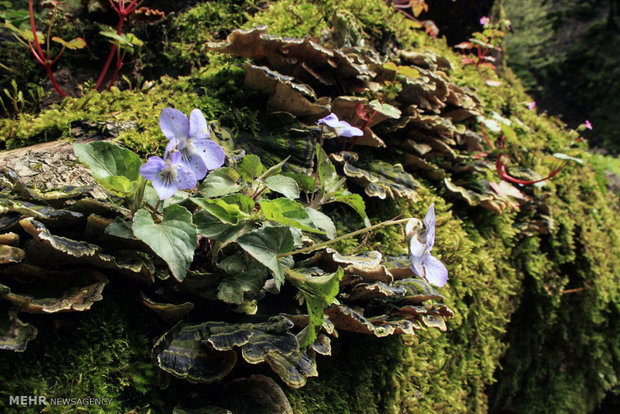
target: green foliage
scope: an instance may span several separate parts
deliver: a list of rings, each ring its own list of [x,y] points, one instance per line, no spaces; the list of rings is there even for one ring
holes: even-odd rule
[[[299,269],[287,271],[287,275],[294,285],[299,288],[307,307],[309,318],[309,323],[306,333],[299,346],[305,347],[311,345],[317,338],[317,329],[321,327],[324,321],[324,310],[333,303],[339,291],[340,280],[342,280],[343,274],[342,268],[338,267],[337,271],[333,273],[317,276],[312,275],[307,272],[301,274]]]
[[[261,200],[261,211],[266,219],[270,220],[289,226],[294,227],[311,232],[320,233],[324,233],[320,230],[319,230],[301,203],[285,198],[280,198],[273,200]]]
[[[179,281],[183,281],[193,260],[197,237],[196,227],[192,222],[192,215],[187,209],[178,205],[173,205],[164,211],[163,220],[159,223],[155,223],[150,213],[143,209],[138,210],[133,219],[132,230],[135,236],[144,242],[159,256],[166,261],[174,277]]]
[[[139,173],[139,169],[142,163],[139,157],[133,152],[108,142],[94,142],[86,144],[73,144],[74,151],[79,160],[87,166],[92,172],[95,179],[106,189],[122,197],[131,195],[131,193],[136,191],[141,179]]]
[[[294,247],[294,237],[291,231],[288,227],[263,227],[238,237],[237,242],[241,248],[266,267],[273,273],[275,280],[276,287],[279,288],[284,282],[283,266],[277,256],[278,254],[285,253],[292,251]]]
[[[224,302],[242,305],[245,301],[244,295],[248,293],[253,296],[257,295],[263,286],[266,275],[263,268],[250,261],[245,260],[243,254],[236,254],[223,259],[217,266],[227,273],[227,277],[222,280],[219,284],[217,297]]]

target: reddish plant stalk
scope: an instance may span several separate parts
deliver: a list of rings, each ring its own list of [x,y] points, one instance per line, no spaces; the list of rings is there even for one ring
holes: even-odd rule
[[[58,59],[64,50],[64,47],[54,60],[50,60],[49,55],[44,54],[38,40],[34,18],[34,13],[33,0],[29,0],[29,11],[31,28],[34,41],[29,43],[30,48],[37,61],[44,67],[54,87],[63,98],[67,96],[66,95],[58,84],[54,76],[52,69],[52,65],[55,64]]]
[[[137,0],[133,0],[126,8],[124,0],[119,0],[118,7],[115,6],[112,0],[109,0],[112,7],[115,10],[119,17],[119,21],[117,25],[117,35],[121,35],[124,23],[128,16],[142,3]],[[117,44],[115,43],[112,47],[96,83],[95,90],[99,90],[108,71],[111,63],[117,51]],[[120,61],[120,55],[117,55],[117,60],[116,69],[111,82],[107,89],[109,90],[115,80],[119,70],[122,65],[122,61]]]
[[[364,121],[360,129],[361,129],[363,133],[367,127],[368,128],[369,125],[377,113],[377,112],[374,108],[371,114],[367,116],[367,111],[365,116],[361,115],[361,114],[365,113],[363,109],[355,112],[358,112],[358,116]],[[355,136],[351,144],[348,149],[348,151],[351,151],[356,144],[359,138],[358,136]],[[383,102],[383,100],[380,101]],[[362,105],[364,104],[359,104]],[[344,150],[344,145],[343,148]]]
[[[116,61],[115,70],[110,81],[106,90],[110,90],[116,80],[118,74],[122,66],[123,66],[122,57],[120,53],[120,49],[119,51],[117,47],[116,53],[117,51],[117,56]]]
[[[494,147],[493,145],[488,138],[484,129],[484,124],[481,124],[481,132],[483,136],[484,139],[490,147],[492,149],[494,149]],[[503,146],[503,141],[502,144]]]
[[[503,164],[501,159],[503,155],[499,153],[496,163],[496,168],[501,179],[514,183],[524,185],[530,185],[544,181],[552,178],[560,172],[563,168],[565,164],[563,163],[557,168],[553,170],[549,173],[547,177],[537,180],[521,180],[514,177],[510,176],[507,172],[506,166]],[[502,134],[499,146],[500,150],[504,148],[505,136]]]

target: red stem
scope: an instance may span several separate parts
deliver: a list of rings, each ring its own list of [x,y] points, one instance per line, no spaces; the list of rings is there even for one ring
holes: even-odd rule
[[[120,52],[117,48],[117,57],[116,61],[115,70],[110,81],[106,90],[110,90],[114,83],[120,70],[123,65],[122,60],[120,53]]]
[[[367,127],[368,128],[369,124],[370,124],[377,113],[377,110],[373,109],[373,111],[364,121],[360,129],[361,129],[363,133]],[[359,138],[359,136],[355,136],[351,144],[348,149],[348,151],[351,151],[356,144]],[[380,103],[383,103],[383,99],[381,99]],[[343,148],[344,150],[344,145]]]
[[[33,45],[32,42],[28,42],[28,44],[35,58],[41,65],[45,66],[45,63],[38,54]]]
[[[483,137],[487,143],[490,147],[492,149],[494,149],[494,147],[493,145],[488,138],[484,129],[484,124],[481,124],[481,132],[483,136]],[[503,145],[503,139],[502,141],[502,147]]]
[[[65,99],[66,95],[62,90],[56,81],[52,71],[50,63],[45,65],[46,70],[54,88],[58,91],[60,95]]]
[[[63,53],[64,53],[65,48],[63,45],[63,47],[59,53],[54,59],[51,63],[51,65],[54,65],[58,60]]]
[[[34,39],[34,43],[37,49],[37,51],[42,61],[45,56],[45,55],[42,50],[38,41],[38,36],[36,30],[34,18],[33,1],[34,0],[29,0],[29,11],[31,27]]]
[[[121,35],[124,22],[129,15],[141,4],[141,1],[133,0],[126,8],[125,5],[124,0],[120,0],[118,4],[118,8],[115,6],[112,0],[110,0],[110,4],[119,16],[119,21],[117,27],[117,35]],[[99,90],[104,78],[108,71],[113,58],[117,50],[117,44],[115,43],[112,47],[95,86],[95,90]],[[115,80],[119,70],[122,66],[122,62],[117,60],[116,69],[111,81],[107,89],[108,91]],[[116,59],[119,59],[118,55]]]
[[[547,177],[537,180],[521,180],[514,177],[508,174],[506,167],[503,163],[501,159],[504,154],[498,154],[496,165],[496,169],[501,179],[514,183],[524,185],[529,185],[548,180],[552,178],[560,172],[563,168],[565,164],[562,164],[557,168],[551,171]],[[505,141],[505,136],[502,134],[498,148],[503,150]],[[481,125],[481,130],[484,138],[489,145],[493,148],[493,146],[488,139],[484,131],[483,125]]]
[[[40,64],[44,66],[52,84],[61,96],[65,99],[66,95],[62,90],[55,79],[51,67],[55,63],[57,59],[50,62],[49,58],[50,57],[44,54],[38,41],[38,37],[37,33],[34,19],[33,0],[29,0],[29,10],[31,29],[33,34],[34,42],[34,46],[29,42],[31,50]],[[35,46],[36,48],[36,52],[34,48]]]
[[[496,164],[496,168],[501,179],[515,183],[525,185],[529,185],[548,180],[552,178],[560,172],[563,168],[565,164],[561,164],[557,169],[551,171],[547,177],[537,180],[520,180],[509,175],[506,170],[506,166],[502,163],[501,159],[502,155],[500,154],[497,159]]]

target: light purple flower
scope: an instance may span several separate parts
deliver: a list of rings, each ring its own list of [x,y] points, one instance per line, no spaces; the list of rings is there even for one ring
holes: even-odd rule
[[[585,127],[586,129],[593,130],[593,127],[590,121],[588,120],[586,120],[585,123]]]
[[[348,122],[344,121],[340,121],[334,113],[330,113],[329,115],[325,117],[318,120],[318,124],[324,124],[331,128],[335,130],[336,134],[339,136],[345,137],[362,136],[364,131],[356,127],[351,126]]]
[[[429,207],[423,222],[425,228],[425,232],[422,223],[419,219],[412,218],[407,222],[406,227],[407,239],[409,246],[409,252],[411,267],[415,274],[421,277],[431,284],[440,287],[445,286],[448,276],[448,272],[445,266],[441,261],[430,254],[435,238],[435,219],[434,204]]]
[[[146,163],[140,167],[140,173],[146,180],[150,180],[157,193],[160,201],[171,197],[176,193],[178,189],[193,189],[197,184],[197,180],[194,173],[182,160],[182,154],[178,151],[173,151],[166,161],[157,156],[150,157]]]
[[[536,101],[531,101],[527,103],[527,107],[529,110],[533,110],[536,106]]]
[[[212,140],[208,140],[209,135],[209,131],[207,123],[202,113],[199,109],[194,109],[191,113],[189,118],[179,110],[167,107],[163,109],[160,115],[159,122],[161,130],[170,141],[166,147],[164,159],[171,152],[176,149],[182,154],[182,162],[186,164],[188,168],[192,170],[197,180],[204,178],[209,170],[213,170],[222,166],[225,160],[225,156],[224,152],[220,146]]]
[[[479,21],[482,26],[485,26],[489,24],[490,22],[490,21],[489,17],[485,16],[482,16]]]

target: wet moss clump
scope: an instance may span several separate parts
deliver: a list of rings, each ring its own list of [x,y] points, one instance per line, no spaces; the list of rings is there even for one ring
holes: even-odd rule
[[[135,409],[163,407],[158,391],[160,380],[158,372],[150,360],[151,337],[158,327],[144,310],[139,303],[123,302],[121,290],[110,294],[110,299],[98,304],[87,313],[32,317],[40,327],[37,340],[29,344],[27,352],[21,353],[3,352],[0,356],[1,365],[0,378],[3,384],[0,394],[0,407],[4,413],[24,412],[24,407],[10,406],[10,396],[35,395],[51,398],[98,398],[106,401],[104,405],[90,407],[78,406],[48,406],[47,412],[55,413],[78,412],[86,408],[94,412],[125,412]]]

